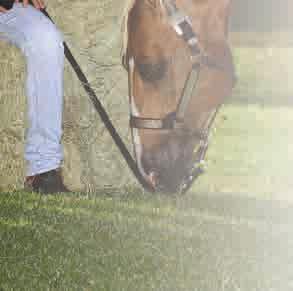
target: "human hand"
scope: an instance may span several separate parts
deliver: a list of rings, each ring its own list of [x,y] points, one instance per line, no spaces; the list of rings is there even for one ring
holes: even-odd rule
[[[44,4],[43,0],[22,0],[24,6],[28,6],[26,5],[31,4],[36,8],[39,9],[43,9],[45,8],[45,4]],[[18,0],[14,1],[17,3],[20,1]]]
[[[0,7],[0,13],[4,13],[8,11],[7,10],[5,7],[1,6]]]

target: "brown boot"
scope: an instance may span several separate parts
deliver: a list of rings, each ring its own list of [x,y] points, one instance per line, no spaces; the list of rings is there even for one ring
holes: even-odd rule
[[[30,191],[36,192],[44,194],[54,193],[65,192],[69,192],[69,191],[63,183],[63,181],[61,175],[60,169],[56,169],[50,171],[32,176],[27,176],[24,184],[25,190]]]

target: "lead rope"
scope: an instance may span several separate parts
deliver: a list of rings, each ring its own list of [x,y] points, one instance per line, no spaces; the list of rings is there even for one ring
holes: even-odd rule
[[[71,65],[81,83],[83,87],[87,93],[101,119],[111,136],[114,142],[118,148],[123,157],[133,174],[144,189],[150,192],[155,192],[154,187],[149,184],[142,175],[139,170],[137,165],[132,156],[129,152],[125,144],[118,133],[110,119],[107,113],[99,100],[86,77],[81,68],[72,54],[66,43],[67,42],[63,42],[64,49],[64,53],[68,61]],[[41,12],[47,17],[54,23],[52,19],[45,9],[41,9]]]

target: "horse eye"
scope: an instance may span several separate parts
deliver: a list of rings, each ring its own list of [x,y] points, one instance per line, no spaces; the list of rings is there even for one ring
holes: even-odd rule
[[[161,61],[157,63],[145,62],[138,62],[137,66],[139,73],[144,81],[150,82],[154,82],[159,81],[163,78],[166,73],[167,69],[167,63],[166,59]]]

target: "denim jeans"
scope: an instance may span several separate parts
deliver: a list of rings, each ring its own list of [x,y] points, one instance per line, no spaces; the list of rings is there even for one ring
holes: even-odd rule
[[[5,13],[0,13],[0,41],[6,41],[20,48],[26,59],[26,90],[28,109],[27,108],[28,120],[28,127],[26,131],[25,158],[27,162],[27,176],[34,175],[58,168],[63,158],[63,150],[61,142],[62,130],[63,85],[64,54],[63,41],[62,36],[54,24],[39,11],[30,5],[24,8],[22,4],[15,3],[12,9]]]

